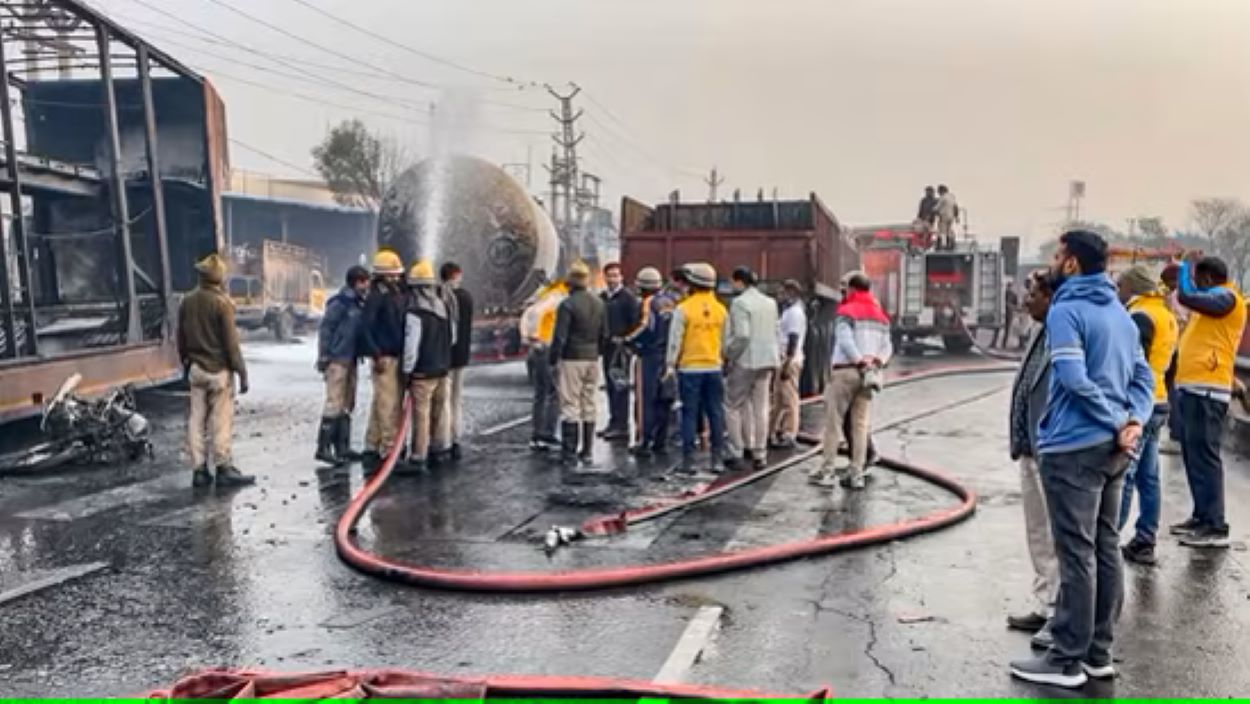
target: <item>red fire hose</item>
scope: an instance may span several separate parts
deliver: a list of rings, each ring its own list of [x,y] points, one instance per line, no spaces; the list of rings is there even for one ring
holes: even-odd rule
[[[666,563],[552,572],[487,572],[438,568],[397,562],[364,550],[354,542],[354,528],[361,515],[393,471],[401,448],[397,442],[379,469],[348,506],[335,528],[335,543],[340,558],[359,571],[392,581],[423,587],[479,592],[545,592],[600,589],[638,585],[673,579],[694,577],[869,546],[938,530],[968,518],[975,511],[976,496],[971,490],[939,471],[885,457],[878,464],[918,478],[951,492],[960,502],[956,505],[921,517],[853,532]],[[710,485],[703,491],[660,505],[625,513],[611,519],[624,525],[637,523],[722,495],[801,460],[792,457],[776,466],[720,485]],[[890,382],[892,386],[958,374],[1004,372],[1014,368],[1005,364],[968,367],[957,367],[899,376]],[[411,413],[407,403],[398,437],[406,436]],[[804,459],[815,453],[815,449],[798,456]]]

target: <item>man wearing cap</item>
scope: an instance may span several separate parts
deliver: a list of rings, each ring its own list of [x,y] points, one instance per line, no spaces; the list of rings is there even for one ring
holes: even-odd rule
[[[402,371],[412,398],[412,441],[408,461],[403,471],[414,473],[424,472],[432,461],[448,444],[447,432],[449,425],[441,421],[448,398],[452,349],[453,321],[445,299],[441,294],[431,261],[422,259],[412,265],[408,274],[410,293],[406,311]]]
[[[326,303],[325,310],[318,332],[318,360],[315,368],[323,375],[325,386],[325,399],[315,458],[328,464],[339,465],[354,459],[351,449],[351,415],[355,407],[357,384],[358,343],[365,299],[369,286],[369,272],[362,266],[352,266],[346,274],[344,287]]]
[[[629,373],[631,353],[625,339],[638,324],[641,313],[638,299],[624,284],[623,274],[620,263],[610,262],[602,268],[606,288],[600,295],[605,304],[610,338],[610,342],[603,359],[604,377],[609,413],[608,425],[601,435],[606,440],[627,440],[629,436],[629,400],[630,394]]]
[[[677,375],[681,408],[683,456],[680,471],[688,474],[694,472],[694,454],[699,418],[706,413],[710,433],[711,457],[711,472],[721,472],[720,464],[724,455],[724,415],[723,342],[729,331],[729,314],[713,293],[718,279],[714,267],[706,263],[693,263],[682,266],[681,279],[689,293],[677,306],[672,319],[666,356],[666,377]]]
[[[238,376],[238,394],[246,394],[249,388],[247,371],[241,352],[234,315],[234,307],[223,288],[226,271],[225,261],[214,252],[195,264],[200,279],[198,287],[183,298],[179,310],[177,334],[177,349],[190,390],[190,406],[188,426],[188,448],[193,470],[192,485],[200,489],[216,482],[218,486],[226,487],[252,484],[255,477],[243,474],[233,465],[231,448],[235,390],[233,377]],[[207,469],[206,436],[211,442],[216,477]]]
[[[726,382],[726,421],[728,428],[730,456],[726,460],[728,469],[737,469],[743,460],[753,462],[757,469],[765,467],[769,415],[768,410],[770,382],[779,362],[777,305],[773,300],[759,291],[756,276],[749,267],[737,267],[730,277],[737,295],[730,306],[730,329],[723,346],[728,370]]]
[[[807,329],[807,318],[802,299],[802,285],[794,279],[784,281],[779,297],[782,310],[779,323],[778,346],[781,353],[781,360],[777,377],[773,385],[770,422],[771,444],[778,448],[794,448],[800,421],[800,399],[799,380],[805,359],[804,351]]]
[[[1117,528],[1122,529],[1130,517],[1135,488],[1140,502],[1134,537],[1122,549],[1122,556],[1129,561],[1144,564],[1155,564],[1154,552],[1159,521],[1161,496],[1158,469],[1159,435],[1169,416],[1169,394],[1165,377],[1174,355],[1179,334],[1178,324],[1154,275],[1143,265],[1135,265],[1121,274],[1117,282],[1119,299],[1127,308],[1138,329],[1142,350],[1154,376],[1154,406],[1152,414],[1143,428],[1137,457],[1126,473]]]
[[[642,319],[626,340],[638,354],[641,368],[641,392],[638,399],[640,414],[639,442],[633,450],[635,456],[645,459],[655,454],[666,454],[670,411],[676,394],[664,392],[662,381],[669,329],[675,304],[672,297],[662,292],[664,282],[658,270],[653,267],[645,267],[637,273],[635,283],[641,297]]]
[[[446,420],[449,426],[447,433],[450,443],[450,455],[452,460],[459,460],[462,452],[460,443],[463,425],[462,405],[464,373],[470,361],[472,341],[472,324],[474,313],[474,302],[471,293],[461,285],[463,276],[462,269],[456,262],[447,261],[440,268],[440,278],[450,300],[455,303],[453,337]]]
[[[373,393],[362,463],[367,472],[375,470],[384,456],[390,451],[396,439],[402,408],[403,390],[399,363],[404,351],[405,316],[407,307],[406,292],[402,279],[404,274],[402,261],[396,253],[387,248],[376,252],[373,263],[373,278],[363,313],[361,336],[361,353],[372,360],[371,374]]]
[[[596,394],[599,382],[599,358],[608,341],[608,325],[606,307],[603,301],[588,291],[590,271],[584,262],[577,261],[570,266],[568,280],[570,294],[558,306],[549,363],[558,368],[556,373],[562,415],[561,438],[561,459],[565,466],[574,466],[579,459],[585,464],[592,462],[597,412]]]
[[[824,487],[832,487],[839,481],[835,467],[837,449],[842,439],[844,424],[849,415],[851,434],[848,441],[851,457],[849,469],[841,481],[851,489],[861,489],[865,487],[864,471],[867,465],[870,422],[870,406],[873,395],[880,387],[880,373],[893,354],[889,320],[870,290],[872,282],[863,271],[851,271],[843,277],[847,293],[836,311],[834,347],[831,362],[831,374],[825,390],[826,423],[822,463],[810,476],[811,482]]]

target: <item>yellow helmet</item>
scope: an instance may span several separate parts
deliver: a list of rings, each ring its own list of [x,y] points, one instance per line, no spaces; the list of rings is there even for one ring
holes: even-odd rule
[[[408,272],[408,282],[413,285],[432,285],[436,284],[434,268],[432,262],[427,259],[420,259],[411,266]]]
[[[387,249],[379,249],[375,255],[373,261],[373,273],[376,275],[402,275],[404,272],[402,261],[398,254],[391,250]]]
[[[219,284],[224,281],[227,267],[224,259],[218,254],[214,252],[201,259],[195,264],[195,268],[200,274],[202,279],[208,283]]]

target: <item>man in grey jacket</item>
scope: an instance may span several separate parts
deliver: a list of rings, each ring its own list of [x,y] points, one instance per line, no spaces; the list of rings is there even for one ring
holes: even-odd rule
[[[732,284],[737,294],[730,308],[730,332],[725,341],[724,358],[728,369],[725,405],[730,454],[724,460],[729,469],[737,469],[743,460],[753,461],[756,468],[765,466],[768,430],[770,382],[779,363],[778,332],[778,311],[776,302],[758,290],[756,274],[748,267],[739,267],[732,272]]]
[[[1047,405],[1050,371],[1047,349],[1045,323],[1052,293],[1047,273],[1041,269],[1031,275],[1028,282],[1025,306],[1030,316],[1039,323],[1029,341],[1012,389],[1009,423],[1010,450],[1011,458],[1019,461],[1021,472],[1021,491],[1029,553],[1034,570],[1032,609],[1026,613],[1008,616],[1007,623],[1010,628],[1034,633],[1032,642],[1040,648],[1048,648],[1052,641],[1048,623],[1053,610],[1059,584],[1057,563],[1051,532],[1050,521],[1038,466],[1036,446],[1039,425]]]

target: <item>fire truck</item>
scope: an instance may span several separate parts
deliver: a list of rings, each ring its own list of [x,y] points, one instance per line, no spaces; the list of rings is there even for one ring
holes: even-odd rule
[[[998,330],[1009,321],[1004,301],[1004,260],[1001,251],[967,238],[957,241],[952,249],[936,249],[922,233],[917,233],[908,225],[856,228],[854,232],[864,271],[872,279],[874,291],[892,321],[892,335],[896,348],[900,348],[905,341],[940,336],[947,351],[964,353],[974,345],[971,335],[982,329]]]

